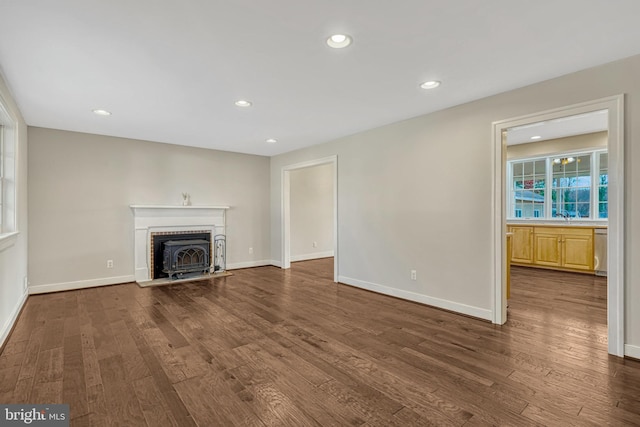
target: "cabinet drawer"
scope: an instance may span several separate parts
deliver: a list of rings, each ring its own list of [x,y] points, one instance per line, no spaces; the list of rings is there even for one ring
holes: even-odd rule
[[[566,227],[537,227],[533,228],[535,233],[540,233],[562,235],[585,236],[593,236],[593,228]]]

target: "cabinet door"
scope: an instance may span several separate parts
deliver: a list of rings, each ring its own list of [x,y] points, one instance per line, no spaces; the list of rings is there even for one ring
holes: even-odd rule
[[[562,239],[562,251],[563,267],[582,270],[593,270],[593,263],[594,259],[593,254],[593,230],[586,230],[582,233],[568,234],[563,234]]]
[[[534,237],[535,241],[534,246],[535,248],[534,263],[538,265],[547,266],[553,266],[557,267],[561,266],[561,235],[554,232],[535,232]]]
[[[512,247],[511,255],[512,253],[511,261],[515,263],[525,264],[529,264],[533,263],[533,227],[527,226],[520,227],[518,226],[510,226],[509,229],[513,234],[511,239]]]

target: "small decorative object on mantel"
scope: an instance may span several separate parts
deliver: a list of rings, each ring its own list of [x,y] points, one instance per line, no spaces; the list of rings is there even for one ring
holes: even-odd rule
[[[184,193],[183,191],[182,195],[183,199],[183,206],[190,206],[191,204],[190,198],[190,194],[188,193]]]

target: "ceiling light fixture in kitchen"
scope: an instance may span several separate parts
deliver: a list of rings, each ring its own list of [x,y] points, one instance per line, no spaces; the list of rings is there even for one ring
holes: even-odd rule
[[[564,165],[575,162],[576,160],[576,158],[572,157],[567,157],[563,158],[557,158],[553,159],[553,164],[560,165],[560,164],[564,166]],[[580,162],[580,159],[577,159],[577,162]]]

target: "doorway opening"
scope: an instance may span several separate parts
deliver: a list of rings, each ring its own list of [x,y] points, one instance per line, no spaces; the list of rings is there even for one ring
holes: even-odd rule
[[[298,261],[316,259],[333,256],[333,280],[337,283],[339,267],[337,225],[337,155],[282,167],[282,269],[290,269],[292,261]],[[313,185],[323,194],[305,192],[305,185]],[[325,206],[328,200],[332,206]],[[324,206],[317,206],[320,202]]]
[[[551,194],[538,191],[534,188],[522,190],[520,203],[511,192],[511,200],[507,196],[506,187],[513,184],[513,170],[507,169],[507,139],[509,130],[520,129],[533,129],[539,123],[561,122],[569,117],[583,116],[605,112],[608,132],[606,137],[608,160],[608,205],[606,206],[608,219],[607,268],[607,317],[608,353],[624,357],[624,180],[623,167],[624,163],[623,134],[623,95],[616,96],[493,123],[494,172],[494,274],[493,323],[502,324],[507,321],[507,246],[506,238],[507,228],[507,218],[513,219],[526,208],[538,213],[539,217],[555,218],[553,208],[567,220],[578,217],[580,212],[589,212],[592,219],[600,206],[596,206],[593,200],[582,205],[577,205],[578,200],[573,200],[575,209],[561,209],[569,204],[552,198]],[[574,169],[578,170],[576,156],[559,157],[559,164],[565,165],[573,162]],[[546,177],[555,177],[549,168],[554,166],[555,159],[548,158],[546,165]],[[560,194],[557,188],[555,194]]]

